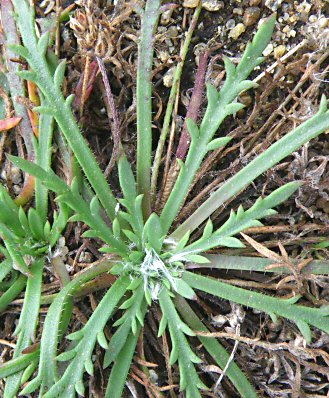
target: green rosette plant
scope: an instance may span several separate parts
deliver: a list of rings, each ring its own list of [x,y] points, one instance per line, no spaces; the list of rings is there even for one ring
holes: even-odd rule
[[[231,137],[217,137],[216,132],[225,119],[244,107],[237,99],[241,93],[256,86],[247,76],[263,61],[262,53],[271,39],[275,23],[275,16],[268,18],[260,27],[252,42],[248,44],[238,66],[225,57],[226,80],[219,92],[211,83],[207,84],[207,108],[200,125],[188,118],[187,125],[191,140],[186,160],[179,162],[180,171],[167,201],[159,214],[152,211],[150,192],[152,168],[152,85],[153,39],[161,9],[161,0],[148,0],[143,11],[138,53],[137,90],[137,138],[136,181],[122,144],[117,164],[121,193],[116,196],[112,191],[79,128],[71,109],[72,96],[64,98],[61,87],[65,71],[65,62],[60,63],[52,74],[46,55],[49,40],[47,34],[38,38],[35,31],[34,9],[24,0],[13,0],[23,45],[11,47],[28,63],[30,71],[20,71],[20,76],[35,83],[46,100],[36,111],[55,120],[80,165],[93,193],[91,198],[85,196],[76,178],[69,186],[49,168],[15,157],[10,157],[13,163],[39,180],[46,189],[55,192],[57,204],[72,209],[71,222],[81,221],[89,227],[83,236],[104,242],[99,250],[108,254],[111,259],[82,273],[64,286],[51,304],[43,327],[39,353],[33,357],[35,374],[30,370],[22,381],[32,380],[22,389],[21,394],[36,394],[48,398],[72,397],[85,394],[84,374],[94,375],[93,353],[97,343],[105,350],[104,368],[110,368],[105,398],[121,397],[139,337],[143,330],[147,312],[152,305],[159,306],[162,316],[158,329],[158,337],[168,331],[171,342],[170,365],[178,364],[180,375],[180,390],[185,392],[187,398],[198,398],[210,387],[200,373],[198,366],[203,361],[193,348],[190,337],[196,336],[215,363],[224,370],[230,356],[216,338],[195,334],[208,331],[188,302],[197,300],[198,290],[267,313],[273,318],[283,317],[294,322],[307,342],[311,342],[313,326],[329,334],[329,307],[313,308],[297,304],[299,296],[288,299],[277,298],[231,285],[187,269],[192,264],[196,266],[221,260],[220,256],[206,256],[207,251],[217,247],[240,248],[244,246],[238,234],[248,228],[262,225],[260,220],[276,213],[274,208],[287,199],[301,186],[301,182],[289,182],[265,197],[260,198],[248,209],[239,206],[220,227],[215,228],[210,217],[223,204],[251,183],[259,176],[303,145],[329,128],[329,115],[326,98],[322,98],[318,113],[279,140],[222,185],[183,223],[174,228],[173,225],[205,156],[211,151],[229,144]],[[60,342],[65,332],[62,317],[68,299],[86,282],[105,272],[113,274],[116,278],[83,328],[65,336],[71,342],[66,350],[60,353]],[[257,393],[238,366],[233,361],[226,370],[226,374],[243,398],[257,397]],[[8,366],[0,366],[0,376],[7,377],[9,371],[21,370],[24,353]],[[103,330],[108,323],[115,330],[109,342]],[[9,255],[10,240],[4,233],[3,238]],[[192,232],[201,227],[203,232],[197,239]]]

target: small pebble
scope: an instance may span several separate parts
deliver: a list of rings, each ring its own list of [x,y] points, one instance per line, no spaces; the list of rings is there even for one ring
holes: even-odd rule
[[[296,14],[293,15],[289,17],[289,22],[292,24],[296,23],[297,19],[298,19]]]
[[[215,0],[202,0],[202,7],[206,10],[210,12],[215,12],[221,10],[223,7],[224,9],[224,3],[223,1]]]
[[[172,87],[173,80],[175,71],[175,67],[171,67],[166,73],[163,78],[163,82],[164,86],[169,88]]]
[[[228,36],[234,40],[235,40],[243,33],[244,33],[246,29],[243,23],[239,23],[233,28],[231,30]]]
[[[266,21],[266,18],[261,18],[258,22],[257,26],[258,28],[259,29],[262,24]]]
[[[272,43],[269,43],[265,49],[264,48],[263,55],[266,56],[267,56],[271,54],[274,48]]]
[[[275,11],[279,10],[278,9],[281,5],[283,0],[266,0],[265,2],[265,6],[274,12]]]
[[[241,8],[234,8],[233,10],[233,14],[237,15],[241,15],[239,16],[243,15],[243,9]]]
[[[321,17],[318,22],[319,23],[319,27],[322,28],[326,28],[328,26],[328,22],[329,22],[328,18],[322,17]]]
[[[207,44],[203,43],[199,43],[194,47],[193,52],[195,56],[196,65],[198,66],[199,64],[200,55],[206,51],[208,47],[207,48]]]
[[[248,7],[245,11],[243,18],[243,23],[244,21],[245,26],[251,26],[255,24],[258,20],[260,16],[260,8],[258,7]]]
[[[294,339],[293,345],[296,347],[301,347],[306,348],[307,344],[305,338],[302,336],[296,336],[295,341]]]
[[[277,58],[281,58],[286,52],[286,46],[284,45],[281,45],[277,46],[274,50],[274,57]]]
[[[287,37],[295,37],[296,33],[297,32],[289,27],[290,26],[285,26],[282,31],[286,34]]]
[[[162,25],[166,25],[170,22],[173,11],[173,9],[170,9],[162,13],[161,17],[161,21],[160,19]]]
[[[167,31],[166,34],[167,37],[170,38],[177,38],[179,34],[178,29],[176,26],[170,26]]]
[[[160,58],[161,62],[164,62],[162,63],[168,62],[168,61],[170,57],[169,53],[166,51],[160,50],[158,54],[157,53],[159,60]]]
[[[315,15],[311,15],[309,18],[309,22],[312,23],[318,22],[317,21],[317,16]]]
[[[157,373],[154,371],[156,370],[150,369],[149,372],[150,381],[154,384],[157,384],[159,377]]]
[[[256,6],[258,6],[261,2],[263,0],[250,0],[250,1],[249,3],[251,7]]]
[[[2,180],[6,180],[7,176],[7,174],[5,168],[4,168],[1,170],[0,177]]]
[[[235,27],[235,23],[236,24],[234,19],[229,19],[226,23],[226,28],[229,29],[233,29]]]
[[[283,20],[286,21],[288,21],[289,17],[289,13],[285,12],[283,16]]]
[[[183,5],[183,7],[190,8],[196,8],[198,6],[199,2],[199,0],[184,0]]]
[[[290,37],[296,37],[297,32],[295,31],[297,30],[291,29],[290,32]]]
[[[212,323],[216,325],[217,327],[221,327],[222,326],[226,323],[228,322],[228,320],[226,316],[219,314],[221,315],[212,316]]]
[[[244,51],[246,47],[246,43],[241,43],[239,46],[239,51],[242,52]]]
[[[17,195],[21,192],[21,187],[18,185],[14,185],[13,188],[14,193]]]
[[[175,53],[175,49],[176,50],[174,45],[167,46],[169,47],[169,52],[170,54],[174,54]]]
[[[311,4],[306,2],[307,1],[303,1],[302,3],[297,5],[296,8],[297,11],[301,13],[308,14],[310,11],[312,6]]]

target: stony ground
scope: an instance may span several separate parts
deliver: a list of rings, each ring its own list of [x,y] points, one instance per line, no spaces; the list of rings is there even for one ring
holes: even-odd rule
[[[329,95],[328,82],[329,2],[320,0],[306,1],[259,0],[241,1],[202,0],[203,9],[197,22],[184,67],[172,125],[172,149],[176,147],[193,88],[199,61],[207,53],[206,79],[220,87],[225,76],[222,56],[227,55],[238,61],[249,39],[253,37],[261,20],[277,12],[277,23],[272,41],[265,50],[266,61],[252,76],[259,84],[259,88],[242,95],[240,99],[247,107],[221,126],[219,133],[233,135],[232,146],[207,158],[177,222],[184,218],[204,200],[218,184],[235,173],[271,143],[312,115],[317,108],[321,93]],[[120,118],[122,139],[129,157],[135,159],[135,90],[137,45],[140,23],[131,3],[119,0],[114,7],[109,0],[94,4],[96,12],[86,21],[82,35],[77,24],[82,22],[87,1],[76,1],[76,23],[63,23],[55,44],[61,58],[68,58],[68,71],[65,89],[67,93],[76,92],[78,100],[75,104],[76,115],[85,134],[114,188],[117,183],[116,169],[111,166],[113,146],[105,104],[102,99],[102,82],[96,72],[89,41],[101,34],[102,40],[92,49],[100,52],[104,59]],[[235,359],[264,397],[329,397],[329,336],[319,333],[312,344],[306,347],[294,325],[280,320],[274,323],[266,316],[227,302],[217,300],[202,294],[196,309],[214,330],[223,332],[223,343],[230,352],[235,348]],[[323,135],[265,174],[229,205],[235,208],[241,203],[250,204],[261,194],[269,192],[289,181],[302,179],[305,183],[296,196],[283,205],[276,216],[271,217],[264,227],[251,229],[247,233],[262,245],[280,254],[279,241],[290,257],[299,261],[311,258],[328,260],[329,202],[329,135]],[[174,72],[186,32],[189,28],[198,0],[166,1],[167,9],[162,15],[155,39],[154,96],[154,143],[159,136]],[[328,276],[301,275],[299,280],[270,277],[264,274],[232,272],[223,274],[213,273],[237,286],[251,287],[273,295],[284,296],[302,287],[319,301],[329,299]],[[95,242],[81,237],[83,225],[74,230],[70,228],[66,231],[67,264],[72,275],[100,257]],[[156,311],[149,313],[145,331],[145,355],[148,361],[159,365],[150,371],[153,382],[162,387],[168,384],[162,341],[156,338]],[[1,179],[15,195],[22,189],[23,176],[5,160],[5,153],[17,153],[16,142],[9,133],[1,136]],[[56,15],[60,1],[36,2],[40,29],[56,29]],[[138,366],[133,365],[125,397],[146,397],[148,379]],[[74,311],[74,327],[85,322],[101,292],[77,300]],[[11,332],[22,302],[19,298],[7,313],[1,333],[1,339],[12,341]],[[89,382],[89,397],[100,397],[104,378],[100,365],[94,377]],[[56,163],[64,176],[70,173],[70,167],[57,142]],[[81,81],[88,61],[90,91],[84,99],[81,91]],[[220,397],[236,397],[234,389],[224,377]],[[58,292],[58,281],[48,277],[43,294]],[[253,246],[245,249],[223,251],[228,254],[257,255]],[[201,370],[209,380],[217,378],[213,368],[205,366]],[[173,398],[181,396],[172,389],[153,396]],[[227,217],[228,212],[223,208],[214,219],[218,224]],[[2,351],[2,358],[10,358],[10,345]],[[72,7],[73,2],[62,0],[62,8]],[[100,364],[103,356],[100,348],[96,353]],[[174,368],[172,377],[176,384],[178,375]],[[236,337],[237,325],[240,325],[240,336]],[[92,30],[99,24],[101,32]],[[200,113],[204,112],[204,101]]]

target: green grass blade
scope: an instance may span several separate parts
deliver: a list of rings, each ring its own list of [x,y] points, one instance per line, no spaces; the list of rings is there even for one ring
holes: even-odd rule
[[[8,259],[7,259],[3,261],[2,261],[0,265],[0,282],[2,282],[10,272],[12,269],[12,261]]]
[[[136,199],[137,194],[136,187],[136,183],[134,175],[130,165],[124,153],[121,153],[118,162],[118,170],[120,185],[124,198],[131,203]]]
[[[0,210],[0,223],[4,225],[8,228],[15,234],[18,236],[24,236],[25,234],[24,229],[19,220],[19,209],[8,193],[4,187],[0,183],[0,199],[1,203]]]
[[[98,334],[102,332],[108,320],[112,314],[119,301],[123,296],[130,282],[129,278],[123,276],[116,281],[106,293],[84,327],[76,333],[81,336],[77,345],[72,349],[74,357],[69,364],[61,378],[54,384],[44,396],[46,398],[50,398],[75,397],[75,389],[80,393],[83,387],[83,376],[86,367],[92,373],[92,362],[91,358],[97,340]]]
[[[31,345],[34,341],[39,317],[40,301],[41,297],[42,277],[44,259],[39,259],[32,264],[31,269],[32,276],[28,278],[23,306],[18,325],[14,333],[18,335],[18,340],[14,352],[14,359],[23,356],[22,351]],[[15,396],[21,384],[21,378],[23,374],[23,370],[7,378],[4,394],[4,398],[10,398]]]
[[[10,360],[0,365],[0,379],[2,379],[8,377],[17,373],[17,372],[24,371],[30,364],[32,362],[38,358],[39,354],[39,350],[37,350],[32,353],[22,355],[16,358]]]
[[[41,338],[40,357],[40,362],[38,374],[23,390],[22,395],[33,391],[41,385],[41,392],[46,388],[50,388],[57,380],[58,376],[56,362],[57,351],[58,347],[60,330],[60,323],[62,316],[62,312],[67,302],[67,297],[69,296],[84,283],[103,273],[109,272],[112,264],[105,262],[107,263],[102,263],[95,267],[88,268],[87,270],[79,275],[63,288],[59,294],[57,295],[49,309],[46,317]]]
[[[120,352],[112,368],[106,390],[105,398],[122,398],[122,393],[127,377],[135,350],[141,328],[139,324],[135,336],[131,331],[126,341],[124,346]]]
[[[94,235],[100,238],[118,252],[123,255],[127,252],[127,247],[121,240],[114,238],[111,229],[102,218],[100,212],[95,213],[90,207],[91,203],[96,205],[98,202],[96,197],[94,197],[90,204],[86,202],[80,194],[74,190],[72,184],[72,189],[50,169],[46,171],[39,166],[33,163],[17,157],[9,156],[10,160],[19,167],[42,181],[43,184],[49,189],[59,194],[57,199],[60,204],[69,206],[78,214],[74,215],[87,224],[93,231]]]
[[[31,175],[39,179],[49,189],[53,191],[58,194],[67,193],[70,189],[70,187],[50,169],[46,171],[38,165],[34,163],[21,158],[16,156],[8,155],[8,159],[15,165]]]
[[[186,398],[201,398],[200,389],[207,389],[197,374],[194,364],[202,362],[199,357],[193,352],[187,339],[186,334],[193,336],[194,334],[180,318],[177,312],[167,289],[163,288],[159,295],[159,302],[163,313],[163,317],[167,322],[170,334],[172,345],[170,360],[171,365],[178,361],[180,373],[180,388],[182,391],[186,391]],[[164,328],[158,327],[160,331]]]
[[[131,297],[129,299],[129,308],[127,308],[123,315],[113,326],[119,326],[115,332],[112,336],[109,346],[109,348],[106,352],[104,358],[104,368],[105,368],[117,360],[119,355],[121,351],[125,345],[129,335],[131,331],[135,334],[137,333],[137,327],[145,317],[147,306],[144,295],[144,286],[142,282],[133,292]],[[128,302],[126,301],[124,304]]]
[[[17,237],[9,230],[6,225],[0,223],[0,235],[3,240],[8,253],[12,261],[12,266],[14,269],[19,271],[28,277],[30,275],[30,271],[22,255],[21,251],[20,251],[16,242]]]
[[[208,152],[213,149],[219,144],[222,146],[227,144],[231,137],[226,137],[219,140],[212,140],[217,130],[226,117],[235,113],[239,110],[243,108],[243,105],[235,101],[240,93],[255,86],[252,81],[246,80],[251,71],[263,61],[262,53],[269,41],[274,27],[275,19],[273,15],[262,25],[242,57],[241,62],[249,66],[242,69],[234,66],[233,62],[225,58],[226,78],[225,82],[219,93],[215,87],[210,84],[207,85],[207,91],[208,103],[206,111],[199,128],[191,120],[188,126],[191,137],[191,143],[185,163],[180,163],[181,169],[172,191],[162,211],[160,219],[165,231],[168,232],[188,192],[202,161]]]
[[[257,394],[244,374],[235,362],[231,362],[226,372],[226,376],[230,379],[233,384],[243,398],[257,398]],[[210,332],[209,331],[194,312],[185,299],[179,296],[176,296],[174,301],[176,307],[185,321],[194,331]],[[215,338],[210,338],[199,336],[197,336],[200,341],[208,352],[214,359],[219,366],[224,369],[230,357],[229,353],[226,350]]]
[[[272,209],[290,197],[302,184],[300,183],[291,182],[282,186],[274,191],[268,196],[264,198],[258,198],[252,207],[245,211],[241,205],[236,213],[232,210],[229,218],[221,227],[211,234],[204,234],[201,238],[184,248],[179,254],[182,256],[194,253],[204,252],[208,250],[219,246],[236,247],[244,247],[243,243],[233,236],[242,231],[248,228],[261,226],[263,224],[258,220],[276,213],[276,211]]]
[[[291,320],[296,323],[303,335],[308,340],[304,332],[306,326],[312,325],[329,334],[329,320],[327,308],[312,308],[295,304],[298,299],[298,295],[294,300],[286,299],[282,299],[265,295],[254,291],[250,291],[221,282],[209,277],[205,277],[200,275],[187,272],[184,273],[183,278],[191,287],[208,293],[224,299],[262,311],[274,316],[281,316]]]
[[[135,234],[140,237],[142,233],[144,225],[143,213],[141,203],[143,195],[137,196],[136,183],[134,175],[131,166],[128,161],[125,155],[122,153],[119,159],[118,164],[118,169],[120,185],[124,200],[120,202],[125,206],[128,211],[129,215],[122,215],[121,210],[118,215],[123,217],[118,221],[123,225],[122,218],[126,217]]]
[[[291,271],[287,266],[281,266],[278,262],[278,267],[267,269],[268,266],[274,264],[273,260],[265,258],[237,256],[230,256],[218,254],[203,255],[209,260],[209,263],[203,264],[188,264],[187,269],[200,268],[213,268],[229,270],[251,271],[264,273],[264,272],[289,274]],[[306,274],[325,275],[329,275],[329,261],[314,260],[312,261],[302,268],[301,273]],[[299,261],[292,259],[292,262],[298,265]]]
[[[190,26],[186,33],[183,46],[180,52],[179,61],[175,69],[172,85],[167,103],[167,105],[162,128],[160,136],[158,141],[152,169],[151,186],[151,205],[153,206],[155,202],[158,176],[165,143],[169,130],[171,119],[172,119],[175,102],[177,92],[179,89],[184,63],[190,47],[191,40],[197,24],[202,8],[202,4],[200,3],[195,9]]]
[[[13,300],[22,292],[25,287],[27,279],[26,275],[21,274],[20,275],[15,281],[11,287],[3,294],[1,295],[0,300],[0,313],[4,311]]]
[[[295,151],[303,145],[329,128],[329,112],[327,109],[327,101],[325,97],[322,97],[319,111],[314,116],[279,140],[260,155],[258,156],[240,171],[228,180],[201,205],[184,223],[180,225],[172,235],[174,239],[179,240],[188,231],[192,232],[208,218],[215,211],[228,200],[247,186],[259,176],[267,170]]]
[[[138,50],[137,82],[137,86],[136,90],[137,94],[137,180],[138,194],[143,194],[143,212],[146,219],[151,212],[150,197],[150,186],[152,155],[152,70],[154,46],[153,48],[154,35],[157,25],[160,13],[161,0],[147,0],[145,10],[142,19],[141,35]]]

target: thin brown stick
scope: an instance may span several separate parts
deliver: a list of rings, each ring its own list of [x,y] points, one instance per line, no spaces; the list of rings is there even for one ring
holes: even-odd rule
[[[166,334],[166,332],[164,332],[162,338],[163,346],[165,359],[167,372],[168,374],[168,381],[170,386],[174,386],[172,371],[169,361],[169,349]],[[170,394],[171,398],[176,398],[176,395],[172,388],[171,390],[170,388]]]
[[[107,75],[104,63],[102,59],[96,56],[97,63],[101,72],[106,93],[107,101],[105,101],[108,114],[110,122],[112,118],[112,133],[113,141],[114,145],[111,158],[109,163],[104,172],[105,177],[109,175],[114,166],[116,160],[118,156],[120,148],[120,144],[121,138],[119,120],[117,110],[114,102],[114,98],[112,92]]]
[[[16,348],[16,344],[15,344],[3,339],[0,339],[0,345],[4,345],[12,348]]]
[[[222,380],[226,373],[230,365],[234,358],[235,354],[237,350],[238,344],[238,340],[235,340],[234,346],[232,351],[223,370],[218,379],[215,385],[215,391],[217,390],[220,385]],[[239,323],[236,327],[236,335],[239,336],[240,334],[240,325]]]
[[[253,346],[261,347],[267,350],[274,351],[287,351],[297,357],[301,355],[306,356],[311,359],[315,359],[317,356],[321,356],[329,360],[329,354],[321,349],[315,349],[298,346],[292,343],[284,343],[286,342],[278,343],[274,343],[262,341],[258,338],[252,338],[241,336],[237,334],[233,333],[221,332],[205,332],[195,331],[195,334],[199,336],[215,338],[221,338],[230,339]]]
[[[61,45],[60,41],[61,37],[60,26],[60,19],[62,11],[63,11],[62,8],[61,0],[56,0],[56,25],[55,44],[55,53],[58,58],[60,58],[60,51]]]

